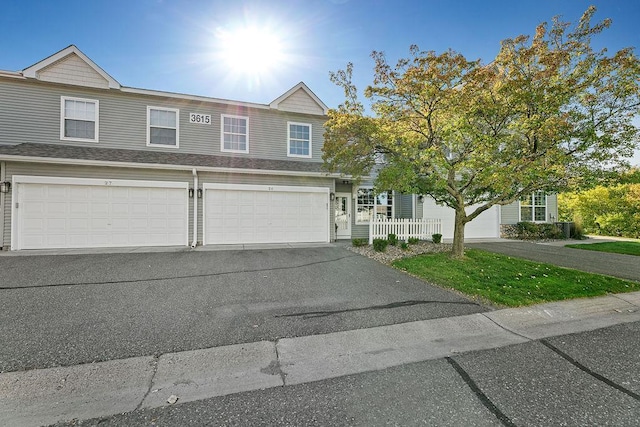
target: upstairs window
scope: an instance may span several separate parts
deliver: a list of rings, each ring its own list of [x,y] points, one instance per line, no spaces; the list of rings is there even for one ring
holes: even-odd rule
[[[547,217],[547,207],[546,196],[544,192],[538,191],[524,197],[520,202],[520,221],[533,222],[545,222]]]
[[[89,141],[98,142],[98,128],[99,106],[98,100],[66,97],[61,97],[61,131],[60,140]]]
[[[154,146],[173,147],[178,149],[179,143],[179,110],[175,109],[155,107],[147,107],[147,145]]]
[[[221,117],[221,151],[226,152],[249,153],[248,135],[249,129],[248,117],[223,115]]]
[[[370,219],[374,217],[379,219],[382,218],[386,219],[393,218],[393,191],[387,191],[377,195],[375,195],[372,188],[359,188],[357,192],[356,207],[356,224],[362,224],[369,223]]]
[[[311,158],[311,124],[288,122],[288,157],[298,157]]]

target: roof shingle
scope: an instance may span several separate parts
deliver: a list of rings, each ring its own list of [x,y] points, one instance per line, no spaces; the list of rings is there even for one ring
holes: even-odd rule
[[[0,159],[4,155],[27,157],[50,158],[54,164],[56,159],[69,159],[98,161],[110,163],[134,163],[147,164],[174,165],[192,167],[211,167],[243,169],[303,172],[318,173],[323,172],[322,163],[297,161],[248,158],[244,157],[222,156],[181,153],[172,153],[148,150],[136,150],[88,147],[35,143],[23,143],[21,144],[0,146]]]

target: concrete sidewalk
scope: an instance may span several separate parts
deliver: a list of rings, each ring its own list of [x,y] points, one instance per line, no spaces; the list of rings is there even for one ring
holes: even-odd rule
[[[246,391],[304,383],[351,374],[377,370],[409,363],[441,358],[467,352],[501,347],[549,337],[592,330],[623,323],[640,321],[640,292],[543,304],[535,306],[421,321],[319,335],[266,341],[73,366],[4,373],[0,374],[0,424],[15,426],[39,425],[74,419],[85,419],[162,406],[175,401],[181,403]]]

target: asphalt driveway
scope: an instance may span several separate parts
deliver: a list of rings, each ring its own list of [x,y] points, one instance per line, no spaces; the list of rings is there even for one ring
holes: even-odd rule
[[[469,243],[465,246],[503,254],[556,265],[563,267],[636,281],[640,281],[640,258],[636,256],[584,250],[553,245],[519,241],[501,241],[495,242]]]
[[[324,333],[487,311],[485,307],[446,290],[430,286],[410,276],[336,246],[302,249],[252,250],[74,255],[3,256],[0,262],[0,372],[67,365],[265,340]]]

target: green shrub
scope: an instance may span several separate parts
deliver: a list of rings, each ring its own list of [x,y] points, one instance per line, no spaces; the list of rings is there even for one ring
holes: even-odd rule
[[[540,224],[540,232],[541,238],[546,239],[562,239],[566,238],[563,231],[558,227],[554,224],[549,223]]]
[[[435,233],[437,234],[432,234],[432,242],[435,243],[441,243],[442,235],[443,234]]]
[[[352,245],[355,247],[359,247],[368,245],[368,239],[362,238],[356,238],[352,239]]]
[[[579,222],[575,222],[571,228],[571,233],[570,237],[579,240],[586,239],[582,224]]]
[[[410,244],[417,244],[420,240],[421,239],[415,238],[408,238],[407,243]]]
[[[524,240],[555,239],[561,239],[565,238],[563,230],[555,224],[545,223],[521,222],[516,224],[517,234],[517,238]]]
[[[602,185],[580,192],[558,194],[558,203],[560,221],[572,221],[581,224],[585,233],[602,235],[640,238],[640,183],[635,183],[635,178],[630,177],[625,183],[602,186]],[[633,172],[637,178],[638,171]]]
[[[373,246],[375,251],[380,252],[384,252],[389,242],[385,239],[376,238],[378,239],[373,239]]]
[[[401,245],[401,249],[405,250],[409,249],[409,247],[408,243],[404,242],[402,242]]]
[[[395,246],[397,245],[398,241],[396,234],[391,233],[389,234],[387,239],[390,245]]]

